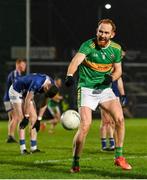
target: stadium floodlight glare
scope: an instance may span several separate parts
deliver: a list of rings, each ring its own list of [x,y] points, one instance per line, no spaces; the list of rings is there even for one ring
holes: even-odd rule
[[[107,3],[106,5],[105,3],[105,8],[107,9],[111,9],[111,4]]]
[[[104,3],[106,4],[102,3],[104,4],[99,4],[98,7],[98,20],[101,20],[103,17],[103,11],[105,11],[110,10],[112,6],[111,5],[110,3]]]

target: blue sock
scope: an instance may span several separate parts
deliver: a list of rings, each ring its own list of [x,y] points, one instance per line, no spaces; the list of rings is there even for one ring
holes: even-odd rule
[[[35,140],[31,140],[31,150],[33,151],[37,149],[37,141]]]
[[[25,140],[23,139],[24,140],[19,140],[20,145],[24,145],[25,144]]]
[[[112,146],[114,148],[115,147],[115,143],[114,138],[109,138],[110,149]]]
[[[31,147],[36,146],[37,145],[37,141],[35,140],[31,140]]]
[[[101,141],[102,149],[106,149],[107,145],[107,143],[106,138],[101,138]]]
[[[26,150],[25,140],[23,139],[24,140],[19,140],[20,145],[20,149],[22,153],[25,149]]]

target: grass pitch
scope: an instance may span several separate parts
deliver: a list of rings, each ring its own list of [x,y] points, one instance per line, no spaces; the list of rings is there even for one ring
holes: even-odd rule
[[[48,125],[45,131],[39,132],[38,139],[38,147],[41,151],[41,153],[32,154],[28,155],[20,155],[19,144],[8,144],[5,142],[7,134],[7,122],[0,121],[0,179],[103,179],[107,178],[118,179],[122,178],[125,179],[147,179],[147,119],[130,119],[126,121],[126,134],[124,148],[124,155],[133,167],[132,171],[125,171],[113,165],[114,152],[101,152],[100,149],[99,126],[100,121],[97,120],[93,121],[91,128],[86,141],[83,153],[81,159],[80,163],[81,167],[81,172],[76,174],[71,174],[69,170],[71,166],[72,148],[72,141],[75,131],[68,131],[63,129],[60,124],[56,128],[55,133],[51,134],[48,134]],[[27,145],[28,151],[30,146],[28,134],[27,137]]]

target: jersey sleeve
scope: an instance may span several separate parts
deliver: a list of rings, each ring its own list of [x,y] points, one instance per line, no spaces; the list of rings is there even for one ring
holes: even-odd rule
[[[118,63],[122,61],[122,49],[117,49],[116,54],[115,63]]]
[[[120,45],[112,41],[111,42],[110,47],[111,47],[114,54],[114,63],[118,63],[121,62],[122,58],[122,49]]]
[[[8,89],[9,89],[13,82],[14,77],[14,73],[12,71],[8,76],[7,81],[7,85]]]
[[[78,52],[81,53],[85,54],[87,56],[91,51],[91,50],[90,46],[88,42],[84,42],[80,47]]]

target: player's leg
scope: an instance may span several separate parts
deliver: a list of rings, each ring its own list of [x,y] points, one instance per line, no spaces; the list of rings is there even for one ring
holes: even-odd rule
[[[47,108],[52,117],[53,118],[48,121],[50,125],[48,132],[50,133],[50,134],[54,132],[54,129],[58,121],[58,117],[56,115],[56,111],[55,106],[48,106]]]
[[[11,127],[12,127],[13,116],[12,111],[13,111],[12,106],[10,101],[4,101],[4,103],[5,109],[8,114],[8,137],[6,141],[7,143],[11,143],[16,142],[15,138],[14,137],[14,132]]]
[[[114,151],[115,147],[115,134],[114,136],[115,132],[115,125],[114,121],[110,115],[110,121],[108,125],[108,130],[109,144],[109,149],[107,150]]]
[[[33,128],[34,125],[37,119],[37,114],[35,105],[33,101],[31,101],[30,108],[30,115],[29,113],[30,117],[29,119],[31,123],[30,130],[30,149],[32,153],[39,152],[41,151],[37,148],[37,133],[36,128]]]
[[[108,112],[101,108],[100,107],[101,113],[101,119],[100,132],[101,142],[102,150],[114,150],[114,131],[113,120],[111,116]],[[108,149],[107,144],[107,136],[109,139],[109,143],[110,147]]]
[[[109,126],[110,122],[110,116],[109,115],[104,109],[100,108],[101,116],[100,131],[101,143],[101,147],[102,151],[108,150],[107,145],[107,134],[109,134],[108,130],[109,132],[110,129],[109,128],[110,124]]]
[[[106,128],[107,130],[106,125],[105,112],[104,111],[101,107],[100,109],[101,117],[100,128],[100,132],[101,144],[101,148],[102,150],[106,150],[107,148],[107,133]]]
[[[120,103],[116,100],[113,100],[109,101],[102,103],[102,107],[109,111],[109,114],[110,112],[116,124],[116,131],[118,135],[118,144],[117,142],[116,146],[123,146],[124,136],[125,131],[124,120],[122,109]]]
[[[107,136],[109,140],[109,147],[106,149],[109,151],[114,151],[115,145],[114,135],[115,129],[115,124],[113,119],[111,115],[109,115],[111,114],[105,111],[106,113],[106,117],[107,121],[106,122],[106,126]]]
[[[12,115],[11,117],[12,112],[10,111],[12,111],[11,109],[8,113],[8,134],[7,143],[10,143],[12,138],[12,133],[11,135],[10,130],[12,119]]]
[[[23,124],[23,119],[24,121],[23,117],[24,119],[23,112],[23,103],[21,102],[16,102],[18,103],[13,103],[13,109],[15,113],[16,114],[18,119],[19,119],[19,141],[21,154],[28,154],[27,150],[26,150],[25,135],[25,126]]]
[[[12,105],[13,110],[15,113],[19,122],[19,140],[20,138],[19,144],[20,142],[20,148],[21,154],[28,154],[27,149],[26,151],[25,136],[25,127],[27,126],[28,120],[27,122],[23,115],[23,98],[21,93],[19,93],[13,89],[13,88],[12,84],[9,90],[9,93],[10,101]]]
[[[73,143],[73,160],[71,172],[79,172],[80,170],[79,165],[79,161],[81,153],[82,152],[85,141],[87,135],[91,124],[92,118],[92,112],[90,108],[88,107],[83,107],[85,106],[81,107],[80,106],[79,112],[81,117],[80,126],[74,138]]]
[[[122,108],[119,101],[116,99],[114,100],[112,100],[104,102],[101,104],[104,109],[108,111],[109,111],[109,112],[113,118],[115,122],[116,128],[115,130],[117,134],[116,146],[115,151],[115,164],[121,167],[126,170],[130,170],[132,167],[128,164],[123,156],[123,147],[125,131],[125,126],[123,113]]]
[[[17,127],[18,123],[18,119],[16,114],[14,110],[13,110],[9,112],[9,116],[8,131],[8,136],[9,134],[7,142],[12,143],[13,142],[17,142],[15,138],[15,134]]]
[[[79,162],[80,156],[82,152],[83,148],[86,138],[87,135],[92,121],[92,110],[95,110],[98,104],[98,100],[96,95],[94,94],[92,89],[84,88],[80,88],[78,89],[78,93],[77,100],[79,109],[80,117],[81,117],[79,129],[78,130],[74,137],[73,142],[73,161],[72,165],[71,172],[79,172],[80,170]]]
[[[45,105],[42,105],[42,107],[40,107],[38,114],[38,120],[40,120],[41,121],[45,112],[47,108],[47,107],[46,103]],[[40,125],[40,129],[41,131],[45,131],[46,127],[46,122],[41,122]]]
[[[59,107],[57,106],[53,107],[55,108],[50,109],[50,111],[52,115],[54,118],[53,119],[49,121],[50,125],[49,133],[55,132],[54,131],[55,127],[59,122],[61,117],[61,113]]]
[[[54,127],[54,122],[58,121],[57,120],[55,116],[55,114],[54,107],[48,106],[48,108],[47,106],[48,110],[50,113],[52,117],[53,118],[48,121],[50,125],[48,132],[50,134],[51,134],[55,131],[53,131]]]

